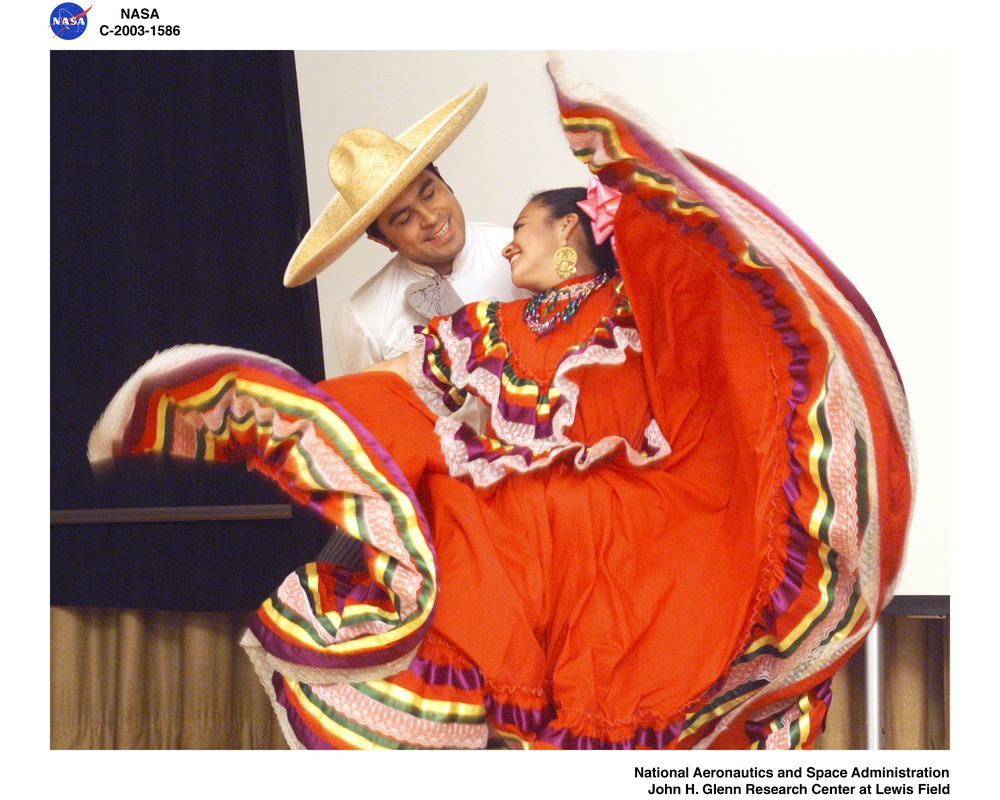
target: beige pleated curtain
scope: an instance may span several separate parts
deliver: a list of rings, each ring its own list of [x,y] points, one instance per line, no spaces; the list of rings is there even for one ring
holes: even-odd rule
[[[287,748],[266,695],[238,642],[248,613],[183,613],[162,611],[55,607],[50,609],[50,744],[52,749],[283,749]],[[885,668],[882,696],[885,749],[947,749],[949,745],[948,683],[949,620],[886,616],[879,622]],[[832,707],[818,749],[866,749],[865,665],[862,650],[834,679]]]

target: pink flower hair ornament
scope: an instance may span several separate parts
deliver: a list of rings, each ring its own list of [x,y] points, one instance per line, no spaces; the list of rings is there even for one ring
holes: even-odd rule
[[[598,245],[603,244],[610,236],[613,251],[615,247],[615,242],[613,234],[613,221],[622,197],[621,192],[604,184],[596,176],[591,175],[588,183],[586,199],[577,203],[578,207],[590,218],[595,241]]]

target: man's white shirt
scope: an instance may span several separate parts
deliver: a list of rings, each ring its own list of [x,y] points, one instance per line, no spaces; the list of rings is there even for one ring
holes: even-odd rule
[[[436,275],[432,268],[412,262],[398,254],[375,275],[363,284],[338,310],[333,325],[334,344],[344,374],[357,372],[375,363],[408,351],[415,327],[423,327],[428,321],[410,306],[406,298],[407,287]],[[468,223],[466,227],[466,244],[455,259],[451,275],[446,278],[463,303],[483,301],[507,301],[530,296],[529,292],[517,289],[511,282],[509,264],[500,252],[512,239],[512,230],[508,227],[482,223]]]

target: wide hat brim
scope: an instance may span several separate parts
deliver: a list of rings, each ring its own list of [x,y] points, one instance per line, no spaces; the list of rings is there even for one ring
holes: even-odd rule
[[[353,208],[340,193],[336,194],[299,244],[286,269],[283,282],[286,287],[298,286],[314,278],[346,251],[421,171],[447,148],[468,124],[481,107],[487,92],[487,82],[483,82],[443,105],[396,138],[398,142],[411,152],[387,180],[358,208]]]

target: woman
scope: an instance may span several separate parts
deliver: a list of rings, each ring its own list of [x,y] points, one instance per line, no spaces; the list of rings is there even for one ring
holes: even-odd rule
[[[264,356],[221,348],[180,347],[153,360],[121,389],[92,436],[91,460],[149,451],[244,462],[363,543],[367,574],[328,564],[308,564],[285,581],[254,617],[244,641],[293,747],[483,747],[491,736],[519,748],[809,747],[823,727],[831,677],[859,645],[891,595],[911,503],[905,399],[873,318],[847,282],[775,209],[723,171],[662,144],[619,111],[570,97],[555,80],[568,140],[599,180],[588,193],[560,190],[538,194],[519,214],[507,255],[515,283],[538,292],[530,301],[475,304],[427,325],[409,358],[315,386]]]
[[[709,685],[723,664],[687,657],[675,680],[665,683],[662,670],[670,670],[680,618],[668,620],[657,612],[665,593],[704,581],[707,565],[687,564],[681,576],[670,557],[672,536],[664,524],[689,487],[677,488],[659,467],[670,452],[647,403],[640,345],[609,240],[597,245],[591,222],[577,205],[587,199],[584,189],[562,189],[537,194],[517,216],[513,240],[505,249],[515,285],[537,292],[530,301],[470,305],[450,318],[436,318],[419,336],[414,353],[376,366],[378,387],[372,385],[373,372],[326,382],[323,387],[387,449],[417,492],[432,529],[441,584],[432,631],[438,658],[443,649],[483,676],[471,704],[496,709],[490,718],[498,734],[539,744],[537,736],[630,742],[637,726],[650,726]],[[724,652],[727,633],[706,617],[700,631]],[[528,710],[538,718],[530,731],[499,721]],[[742,545],[734,544],[729,563],[740,563]],[[420,697],[434,696],[434,686],[420,686]]]

